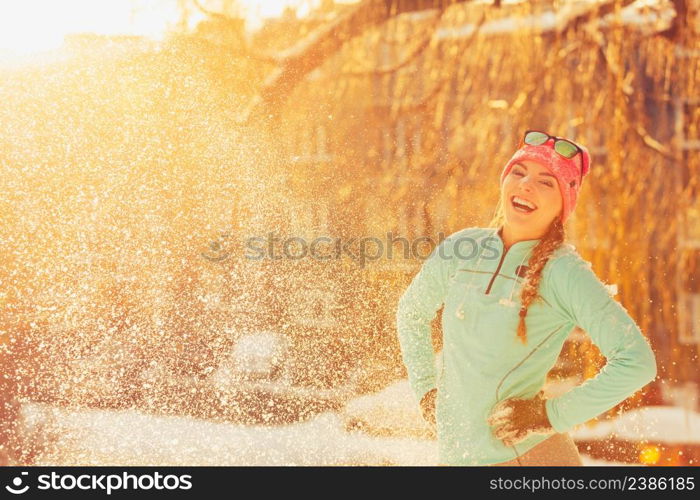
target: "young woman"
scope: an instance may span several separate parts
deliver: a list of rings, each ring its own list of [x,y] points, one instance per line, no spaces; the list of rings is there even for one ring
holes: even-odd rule
[[[571,244],[565,243],[564,223],[574,209],[583,178],[590,170],[590,155],[585,147],[538,131],[527,131],[519,148],[505,166],[500,177],[500,202],[490,228],[465,228],[449,236],[434,249],[400,299],[396,317],[399,340],[410,383],[425,418],[436,425],[440,465],[583,465],[568,430],[610,409],[656,378],[656,357],[638,326]],[[552,368],[569,333],[579,325],[608,359],[605,368],[595,377],[557,397],[544,400],[542,389],[548,372]],[[443,346],[440,367],[436,369],[429,325],[442,304]]]

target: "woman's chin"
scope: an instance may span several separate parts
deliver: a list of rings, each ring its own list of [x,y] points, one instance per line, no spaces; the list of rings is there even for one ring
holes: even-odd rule
[[[510,224],[531,224],[536,218],[535,214],[529,213],[520,212],[512,208],[508,208],[506,215],[506,218]]]

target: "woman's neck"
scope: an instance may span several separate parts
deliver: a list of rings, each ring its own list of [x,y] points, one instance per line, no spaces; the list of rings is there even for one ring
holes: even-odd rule
[[[509,226],[501,226],[498,231],[498,233],[502,240],[504,244],[505,249],[507,250],[514,244],[520,241],[539,239],[543,236],[535,236],[518,234],[514,234]]]

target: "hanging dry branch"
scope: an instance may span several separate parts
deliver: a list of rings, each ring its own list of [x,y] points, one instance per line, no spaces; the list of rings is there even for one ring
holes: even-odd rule
[[[280,103],[284,101],[294,87],[312,70],[319,66],[346,42],[373,26],[377,25],[396,15],[421,10],[438,9],[442,10],[451,5],[464,2],[467,0],[365,0],[356,7],[327,25],[313,32],[309,36],[287,51],[279,56],[280,66],[268,78],[260,92],[237,118],[241,124],[272,116]],[[601,18],[615,11],[617,7],[624,8],[636,0],[611,0],[606,3],[588,7],[583,12],[577,11],[569,15],[565,9],[558,11],[559,22],[556,29],[562,37],[568,30],[574,30],[590,21]],[[417,51],[414,56],[421,52]]]
[[[463,0],[367,0],[361,2],[353,9],[321,28],[313,32],[306,38],[284,53],[281,59],[281,66],[271,74],[258,95],[237,119],[243,123],[269,117],[272,113],[298,83],[311,71],[319,66],[345,43],[370,27],[380,24],[391,17],[404,13],[434,8],[445,9],[450,5],[467,1]]]
[[[598,47],[601,58],[607,65],[611,73],[620,86],[620,89],[624,97],[623,101],[625,114],[629,116],[630,121],[636,121],[636,125],[632,128],[641,139],[644,145],[668,159],[676,161],[680,161],[681,157],[678,153],[672,151],[657,140],[653,138],[643,125],[632,115],[629,104],[630,96],[635,95],[635,90],[630,82],[628,82],[618,61],[609,56],[605,39],[602,33],[596,30],[587,29],[590,38]]]
[[[424,38],[403,60],[393,65],[385,67],[374,68],[365,70],[348,70],[340,72],[343,76],[362,77],[369,75],[381,75],[393,73],[407,66],[423,53],[425,49],[434,44],[433,31],[436,26],[439,25],[443,11],[439,11],[434,21],[428,30],[428,34]]]

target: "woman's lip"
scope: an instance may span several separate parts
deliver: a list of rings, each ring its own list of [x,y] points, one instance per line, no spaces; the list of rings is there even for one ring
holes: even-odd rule
[[[526,198],[524,198],[518,195],[514,195],[510,197],[511,205],[513,205],[514,198],[517,197],[518,197],[529,202],[530,203],[536,207],[529,212],[530,213],[531,213],[536,210],[537,210],[537,205],[530,201],[531,200],[526,200]]]

